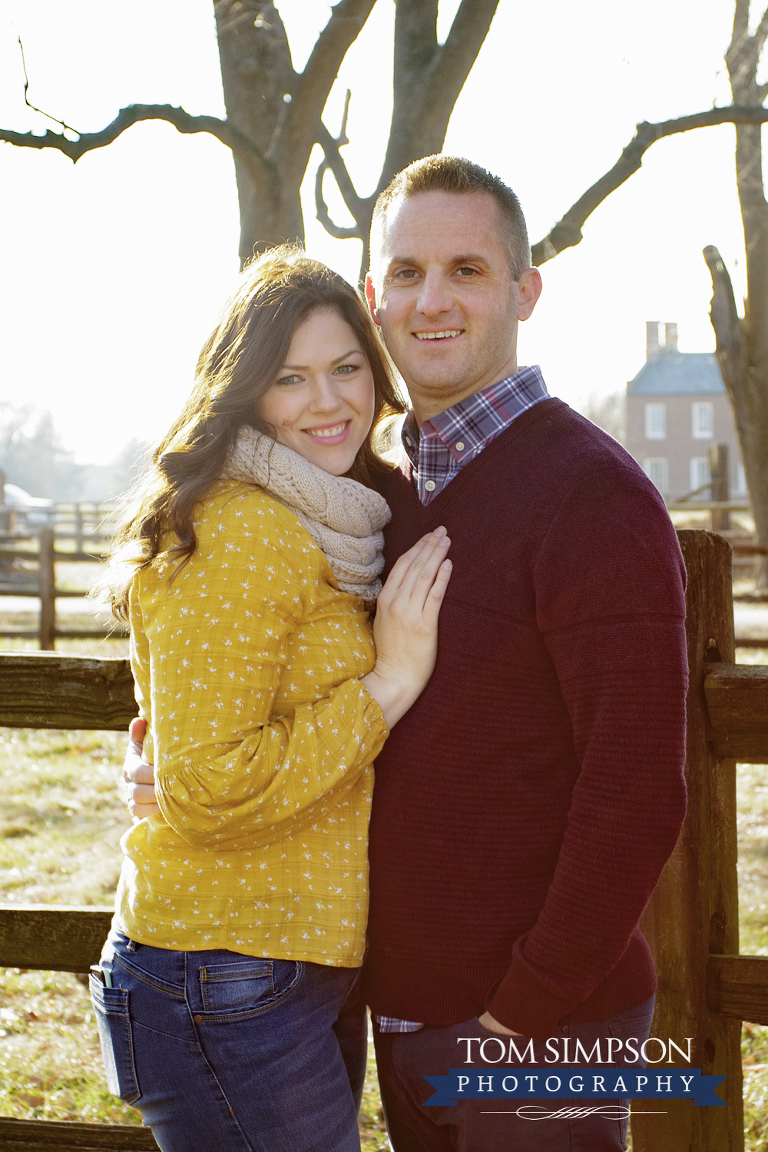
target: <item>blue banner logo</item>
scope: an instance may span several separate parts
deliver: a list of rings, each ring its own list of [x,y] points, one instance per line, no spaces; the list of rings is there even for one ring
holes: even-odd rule
[[[424,1076],[435,1091],[424,1106],[455,1106],[459,1101],[469,1099],[521,1100],[568,1099],[600,1100],[625,1097],[636,1099],[688,1099],[696,1106],[726,1106],[725,1101],[713,1091],[727,1076],[703,1076],[699,1068],[669,1069],[666,1073],[655,1070],[601,1067],[529,1068],[517,1067],[512,1071],[492,1067],[451,1069],[447,1076]]]

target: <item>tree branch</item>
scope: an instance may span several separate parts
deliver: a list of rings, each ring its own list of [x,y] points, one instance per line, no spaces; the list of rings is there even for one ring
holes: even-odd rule
[[[745,384],[745,352],[741,322],[738,316],[731,279],[716,247],[708,246],[702,251],[712,279],[713,291],[710,310],[710,319],[716,335],[716,357],[725,384],[736,414],[741,410]]]
[[[180,133],[189,134],[204,132],[214,136],[231,149],[247,164],[251,165],[265,177],[269,166],[251,141],[227,122],[212,116],[192,116],[182,109],[166,105],[132,105],[120,110],[116,118],[105,128],[98,132],[81,134],[77,140],[70,140],[60,134],[47,131],[43,136],[30,133],[21,133],[0,129],[0,142],[6,142],[18,146],[38,149],[55,148],[76,162],[87,152],[109,145],[127,129],[139,122],[159,120],[172,124]]]
[[[486,37],[500,0],[462,0],[454,19],[447,39],[440,49],[432,73],[429,98],[437,103],[443,100],[450,101],[451,112]]]
[[[768,8],[764,13],[753,37],[758,55],[762,49],[768,36]]]
[[[294,96],[287,115],[285,129],[289,148],[310,149],[315,140],[316,124],[347,51],[357,38],[374,5],[375,0],[341,0],[333,9],[329,20],[317,39],[305,68],[295,81]]]
[[[768,122],[768,109],[759,107],[729,106],[654,124],[645,122],[638,125],[636,135],[624,150],[618,162],[582,195],[544,239],[533,246],[532,255],[534,265],[540,265],[567,248],[578,244],[582,238],[581,229],[588,218],[603,201],[641,167],[643,155],[654,142],[665,137],[697,128],[719,125],[725,123],[757,125]]]
[[[339,136],[335,139],[328,134],[328,148],[324,147],[324,159],[318,167],[315,180],[316,217],[330,235],[338,239],[361,238],[359,221],[356,216],[354,227],[345,227],[337,225],[331,220],[323,194],[323,180],[325,172],[330,168],[329,154],[337,161],[340,174],[348,185],[349,194],[353,197],[355,195],[348,172],[339,151],[340,147],[349,142],[346,132],[351,95],[351,91],[347,89],[341,127]],[[340,178],[337,176],[337,186]]]
[[[17,37],[22,61],[22,65],[24,76],[24,84],[23,88],[25,105],[35,112],[45,117],[55,123],[61,126],[64,130],[72,132],[77,135],[82,135],[77,130],[68,125],[64,122],[50,115],[31,103],[28,97],[29,81],[22,39]]]
[[[340,146],[347,141],[342,127],[342,134],[337,141],[333,137],[321,121],[317,135],[317,139],[324,151],[324,159],[319,168],[316,180],[316,190],[326,169],[332,171],[345,204],[356,222],[357,230],[354,235],[358,235],[361,224],[364,228],[369,218],[371,205],[370,200],[363,200],[357,193],[340,152]]]
[[[750,0],[736,0],[732,37],[730,49],[736,49],[737,41],[741,44],[748,36],[748,28]]]
[[[361,239],[360,230],[356,223],[353,227],[344,227],[336,224],[331,218],[323,196],[323,177],[329,165],[324,161],[318,168],[315,181],[316,218],[330,235],[337,239],[347,239],[356,238]]]

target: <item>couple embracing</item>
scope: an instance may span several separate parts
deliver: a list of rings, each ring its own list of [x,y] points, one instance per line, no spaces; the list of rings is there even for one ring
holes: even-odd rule
[[[661,497],[621,447],[548,393],[538,368],[517,366],[517,325],[531,315],[541,290],[517,197],[499,179],[465,160],[435,155],[397,175],[375,206],[366,305],[341,278],[296,250],[276,249],[251,263],[202,351],[193,394],[160,447],[116,544],[106,581],[115,611],[130,621],[143,753],[126,761],[137,821],[127,835],[114,927],[91,981],[110,1089],[138,1108],[165,1152],[355,1152],[366,1051],[366,1003],[371,1009],[386,1124],[394,1152],[618,1152],[625,1147],[625,1108],[536,1122],[472,1099],[453,1107],[426,1106],[432,1077],[461,1062],[467,1037],[530,1037],[536,1054],[550,1038],[648,1037],[656,985],[653,961],[637,925],[683,822],[685,664],[683,562]],[[375,433],[384,416],[403,409],[375,325],[410,394],[399,467],[377,455]]]

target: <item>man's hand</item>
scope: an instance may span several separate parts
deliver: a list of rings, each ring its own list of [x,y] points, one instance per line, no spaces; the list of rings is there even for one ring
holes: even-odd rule
[[[154,779],[154,767],[142,761],[142,753],[147,724],[143,718],[136,718],[131,723],[129,729],[129,742],[123,768],[123,775],[129,811],[135,819],[140,820],[161,812],[155,800]]]
[[[483,1015],[479,1017],[479,1023],[486,1029],[492,1032],[506,1035],[519,1036],[523,1034],[512,1031],[499,1022],[486,1011]]]

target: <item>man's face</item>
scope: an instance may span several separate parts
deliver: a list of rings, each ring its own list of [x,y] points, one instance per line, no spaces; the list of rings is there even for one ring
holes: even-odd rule
[[[372,273],[366,285],[374,319],[380,324],[385,343],[409,390],[417,418],[420,422],[516,371],[517,323],[531,314],[542,287],[538,271],[529,268],[516,283],[512,278],[507,243],[494,197],[484,192],[459,193],[427,192],[414,195],[390,206],[376,251],[371,252]]]

